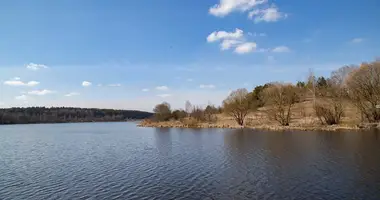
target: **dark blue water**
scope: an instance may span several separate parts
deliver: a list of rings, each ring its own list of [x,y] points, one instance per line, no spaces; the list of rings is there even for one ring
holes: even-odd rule
[[[31,125],[0,126],[0,199],[165,199],[326,199],[380,199],[380,132],[343,132],[339,133],[313,132],[268,132],[245,130],[201,129],[200,130],[139,128],[133,123],[85,123],[77,124]]]

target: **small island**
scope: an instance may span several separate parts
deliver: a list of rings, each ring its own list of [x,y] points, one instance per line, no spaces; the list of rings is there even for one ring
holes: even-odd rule
[[[324,130],[328,131],[349,130],[380,128],[380,60],[367,63],[363,63],[359,66],[345,66],[333,71],[329,77],[316,77],[311,71],[306,81],[299,81],[295,84],[278,82],[273,82],[257,86],[250,92],[243,88],[232,91],[219,107],[212,105],[205,107],[194,105],[187,101],[184,109],[172,111],[170,104],[166,102],[156,105],[154,109],[154,115],[150,118],[142,121],[138,126],[148,127],[206,128],[247,128],[271,130]]]

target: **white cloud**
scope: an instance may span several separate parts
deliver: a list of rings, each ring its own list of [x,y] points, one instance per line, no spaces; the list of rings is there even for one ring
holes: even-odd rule
[[[119,84],[108,84],[109,87],[121,87],[121,84],[117,83]]]
[[[41,96],[49,94],[55,93],[55,91],[48,90],[44,89],[45,90],[39,90],[29,91],[28,94],[31,95],[36,95]]]
[[[274,5],[271,6],[271,7],[264,9],[257,9],[250,12],[249,11],[248,17],[249,19],[253,19],[255,23],[264,22],[275,22],[279,20],[287,17],[287,14],[280,12],[276,6]]]
[[[159,90],[163,91],[168,90],[170,89],[166,86],[157,86],[156,89]]]
[[[207,38],[207,42],[212,43],[210,42],[215,42],[219,40],[230,39],[241,39],[243,36],[243,31],[237,28],[236,27],[235,32],[217,31],[212,32]]]
[[[251,9],[256,6],[260,4],[263,4],[267,2],[267,0],[220,0],[219,4],[216,4],[209,9],[209,13],[215,16],[220,17],[226,16],[232,12],[237,11],[244,12]]]
[[[202,84],[201,83],[200,88],[205,89],[214,89],[215,87],[215,85],[210,84],[206,85]]]
[[[353,43],[360,43],[364,41],[364,39],[362,38],[355,38],[350,41]]]
[[[277,46],[279,47],[274,47],[276,48],[272,49],[272,52],[279,53],[283,53],[290,52],[290,49],[288,47],[284,46]]]
[[[143,92],[148,92],[150,90],[147,88],[142,89]]]
[[[193,80],[194,79],[189,78],[185,81],[192,82]]]
[[[26,68],[30,70],[36,71],[42,69],[44,69],[49,68],[45,65],[41,64],[29,63],[30,64],[26,65]]]
[[[4,82],[3,84],[5,85],[14,86],[35,86],[39,84],[40,83],[36,81],[32,81],[26,82],[21,81],[19,77],[16,77],[12,79]]]
[[[6,104],[4,102],[0,102],[0,106],[2,106]]]
[[[239,45],[235,48],[235,52],[239,54],[243,54],[251,52],[256,50],[257,45],[255,44],[257,43],[251,42],[246,42],[248,43],[244,43]]]
[[[77,96],[81,94],[76,92],[72,92],[67,94],[66,94],[63,96],[69,97],[73,96]]]
[[[82,84],[83,87],[88,87],[92,85],[92,83],[87,81],[83,81]]]
[[[104,85],[100,84],[97,84],[98,87],[102,87]]]
[[[19,95],[21,96],[16,96],[15,99],[18,100],[25,100],[23,101],[27,100],[27,96],[25,95]]]
[[[242,43],[242,41],[236,40],[231,40],[227,39],[229,40],[223,40],[220,45],[221,45],[221,50],[227,50],[234,46],[236,46],[238,44]]]
[[[171,94],[160,94],[156,96],[163,98],[164,98],[172,96]]]

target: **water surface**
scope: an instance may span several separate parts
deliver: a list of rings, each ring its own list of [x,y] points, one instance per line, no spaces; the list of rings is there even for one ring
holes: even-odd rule
[[[340,199],[380,199],[380,132],[270,132],[246,130],[212,129],[173,129],[139,128],[133,123],[83,123],[81,124],[57,124],[0,126],[0,199],[157,199]]]

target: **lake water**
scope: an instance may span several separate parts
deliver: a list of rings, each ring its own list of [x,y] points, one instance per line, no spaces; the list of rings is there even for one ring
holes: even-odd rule
[[[151,199],[288,199],[380,199],[380,133],[376,132],[359,133],[355,132],[272,132],[245,130],[209,129],[171,129],[139,128],[133,123],[79,123],[77,124],[57,124],[0,126],[0,199]]]

